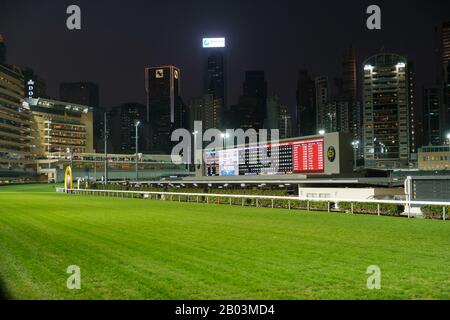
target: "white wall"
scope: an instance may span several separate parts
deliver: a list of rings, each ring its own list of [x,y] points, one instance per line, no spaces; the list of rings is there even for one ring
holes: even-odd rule
[[[385,196],[389,196],[391,197],[395,195],[404,196],[404,192],[402,188],[331,188],[309,187],[299,187],[299,196],[302,198],[321,198],[325,199],[330,198],[353,199],[357,200],[368,199],[374,199],[381,198]]]

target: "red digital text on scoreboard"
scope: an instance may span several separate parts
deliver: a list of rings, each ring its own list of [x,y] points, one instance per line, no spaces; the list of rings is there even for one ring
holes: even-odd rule
[[[324,172],[324,139],[315,139],[311,140],[298,141],[292,142],[292,150],[293,172],[296,173],[320,173]]]

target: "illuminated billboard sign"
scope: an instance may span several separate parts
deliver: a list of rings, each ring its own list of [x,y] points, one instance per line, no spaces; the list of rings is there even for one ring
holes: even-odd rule
[[[254,146],[244,146],[236,148],[223,150],[207,150],[205,156],[205,174],[208,176],[237,176],[260,175],[300,174],[313,173],[324,173],[324,138],[314,139],[300,140],[281,143],[273,146],[278,146],[278,166],[272,170],[264,170],[262,163],[266,163],[265,159],[259,158],[265,154],[265,152],[260,152],[261,148],[266,149],[270,149],[270,145]]]
[[[225,47],[225,38],[203,38],[202,42],[203,46],[203,48],[221,48]]]

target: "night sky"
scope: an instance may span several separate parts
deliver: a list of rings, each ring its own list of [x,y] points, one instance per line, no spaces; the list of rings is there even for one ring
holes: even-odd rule
[[[170,63],[181,68],[181,93],[185,102],[203,92],[203,80],[204,50],[201,46],[201,37],[223,36],[227,38],[228,82],[229,102],[236,103],[241,91],[245,70],[259,69],[266,71],[269,93],[276,93],[292,108],[295,104],[295,94],[298,68],[307,68],[313,76],[326,75],[333,77],[340,75],[342,53],[349,44],[356,46],[359,62],[382,50],[405,55],[415,63],[417,74],[417,88],[434,81],[436,67],[434,49],[436,45],[434,27],[444,20],[450,19],[450,0],[408,1],[291,1],[277,0],[269,1],[253,0],[229,1],[167,0],[163,1],[135,0],[120,1],[112,0],[38,0],[0,0],[0,33],[4,35],[7,45],[7,63],[33,68],[37,74],[46,80],[49,95],[57,99],[59,83],[65,81],[92,81],[100,84],[102,106],[109,107],[132,101],[144,103],[144,67]],[[69,31],[66,27],[66,7],[71,4],[80,5],[82,12],[82,31]],[[382,10],[382,31],[369,31],[366,27],[366,8],[371,4],[378,4]]]

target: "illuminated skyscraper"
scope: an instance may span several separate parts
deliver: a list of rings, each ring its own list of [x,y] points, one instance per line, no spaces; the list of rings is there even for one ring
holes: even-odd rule
[[[151,129],[151,139],[149,139],[150,144],[147,148],[153,152],[162,152],[166,153],[170,152],[172,144],[170,141],[172,131],[185,126],[183,119],[185,105],[181,102],[180,91],[180,69],[171,65],[166,65],[157,67],[145,68],[145,84],[147,99],[147,120]]]
[[[190,126],[192,130],[194,129],[193,125],[194,121],[202,121],[203,129],[204,130],[219,128],[221,128],[222,120],[222,99],[214,98],[212,94],[205,94],[204,96],[192,99],[191,100],[189,105],[190,119]]]
[[[416,147],[414,141],[414,98],[412,82],[413,82],[411,67],[406,58],[395,54],[388,54],[382,53],[371,57],[364,62],[363,102],[364,114],[364,153],[366,167],[381,167],[390,168],[407,166]]]
[[[205,88],[204,93],[213,95],[214,99],[221,99],[223,108],[227,108],[226,69],[225,42],[225,38],[204,38],[202,44],[207,56],[206,60],[205,83]]]

